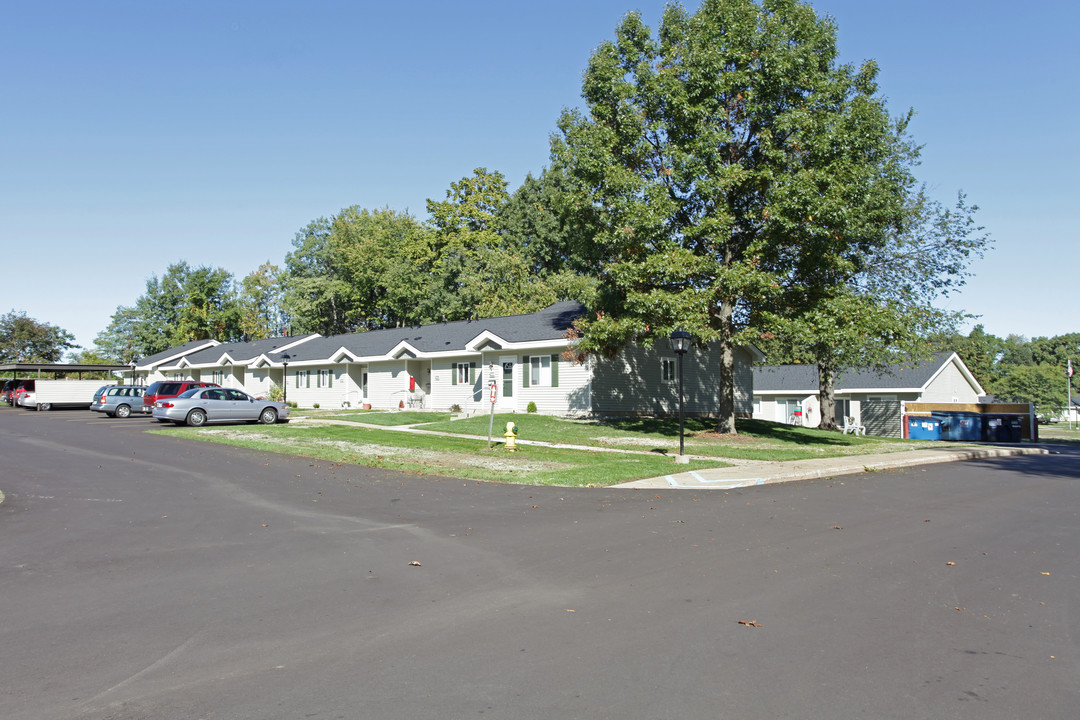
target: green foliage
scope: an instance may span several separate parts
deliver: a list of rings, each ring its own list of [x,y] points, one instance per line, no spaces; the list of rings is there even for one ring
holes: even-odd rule
[[[1066,378],[1061,369],[1048,365],[1013,365],[1007,369],[1002,377],[994,386],[995,394],[1004,402],[1034,403],[1036,413],[1044,413],[1065,407],[1068,403]]]
[[[0,317],[0,363],[52,363],[59,362],[67,350],[78,348],[72,334],[61,328],[29,318],[25,311],[17,311],[13,309]]]
[[[530,414],[534,414],[538,412],[538,410],[535,401],[530,401],[527,406],[526,412]]]
[[[314,403],[313,405],[313,409],[317,409],[316,410],[320,408],[320,404],[318,403]]]
[[[268,399],[275,402],[282,402],[284,398],[284,392],[282,387],[278,385],[272,385],[267,394]]]
[[[583,260],[599,272],[597,315],[581,322],[583,352],[612,352],[633,340],[647,346],[683,327],[699,341],[719,341],[724,369],[719,378],[722,399],[717,430],[734,432],[733,348],[752,313],[770,305],[792,282],[794,267],[805,278],[852,272],[854,243],[872,244],[896,218],[905,185],[904,163],[912,152],[873,93],[876,69],[871,63],[858,70],[836,64],[836,28],[806,5],[786,0],[759,5],[751,0],[705,0],[693,16],[677,5],[668,5],[656,38],[633,12],[617,28],[615,41],[602,44],[592,56],[582,86],[589,113],[564,111],[551,147],[554,166],[568,178],[568,203],[577,211],[579,226],[595,229],[592,245],[582,249]]]
[[[280,336],[286,333],[288,322],[283,306],[284,294],[282,270],[268,261],[246,276],[241,282],[238,304],[240,316],[240,331],[244,340],[254,340]]]
[[[210,338],[225,342],[237,341],[242,337],[241,324],[242,312],[237,302],[232,275],[223,269],[204,266],[193,268],[182,261],[171,265],[160,279],[155,275],[147,281],[145,291],[131,307],[119,306],[112,317],[109,326],[96,337],[95,342],[101,353],[124,364],[134,358],[150,355],[190,341]]]

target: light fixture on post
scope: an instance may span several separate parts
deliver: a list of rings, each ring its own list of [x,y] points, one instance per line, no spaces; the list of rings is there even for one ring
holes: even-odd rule
[[[288,384],[287,379],[287,373],[288,363],[291,357],[288,353],[282,353],[280,356],[283,366],[283,378],[282,382],[283,392],[283,402],[287,405],[287,388]]]
[[[682,464],[688,463],[688,459],[684,453],[684,404],[683,381],[683,357],[690,348],[691,340],[690,334],[684,330],[680,329],[673,332],[670,337],[672,347],[678,358],[678,363],[679,407],[680,451],[676,462]]]

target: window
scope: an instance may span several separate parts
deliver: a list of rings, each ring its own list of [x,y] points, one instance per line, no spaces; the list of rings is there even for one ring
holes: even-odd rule
[[[677,366],[675,358],[661,358],[661,381],[669,383],[676,382],[678,378],[677,373]]]
[[[310,388],[310,371],[306,370],[297,370],[296,375],[295,387],[298,388],[304,387],[305,388]]]
[[[317,382],[316,387],[322,388],[323,387],[332,387],[333,374],[331,370],[323,369],[319,369],[317,376]]]
[[[451,379],[452,385],[465,384],[470,384],[475,381],[475,376],[476,362],[459,362],[452,365]]]
[[[545,355],[541,356],[523,356],[522,361],[523,366],[522,379],[522,386],[526,388],[533,386],[543,386],[558,387],[559,381],[559,355]]]

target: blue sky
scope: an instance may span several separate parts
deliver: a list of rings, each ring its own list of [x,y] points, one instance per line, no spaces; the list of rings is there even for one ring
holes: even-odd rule
[[[279,2],[270,0],[157,2],[0,0],[0,89],[0,243],[4,250],[0,313],[13,309],[73,332],[81,345],[90,346],[118,305],[130,305],[144,290],[146,280],[181,259],[193,265],[221,266],[240,278],[267,260],[280,265],[298,229],[348,206],[389,207],[425,218],[425,199],[442,199],[449,184],[481,166],[504,173],[512,187],[548,164],[548,137],[562,108],[580,106],[580,76],[594,47],[612,36],[623,13],[636,8],[655,29],[663,2],[625,0],[586,2]],[[878,60],[881,91],[895,115],[914,107],[912,135],[925,146],[918,176],[943,203],[964,189],[996,244],[949,307],[977,314],[989,333],[1034,337],[1080,331],[1075,312],[1077,252],[1079,142],[1077,138],[1080,9],[1064,0],[1027,5],[990,0],[881,2],[820,0],[812,5],[838,22],[842,61]]]

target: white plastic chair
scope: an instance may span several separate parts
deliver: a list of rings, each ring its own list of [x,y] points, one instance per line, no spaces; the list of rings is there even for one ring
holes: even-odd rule
[[[843,434],[865,435],[865,427],[861,424],[856,424],[855,417],[853,416],[845,416],[843,430]]]

